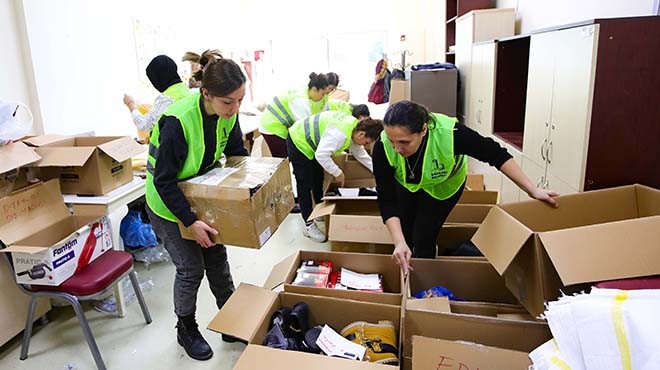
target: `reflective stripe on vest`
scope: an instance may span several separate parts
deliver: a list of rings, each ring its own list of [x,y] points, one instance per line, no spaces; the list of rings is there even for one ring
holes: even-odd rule
[[[453,131],[457,119],[433,113],[435,124],[430,124],[427,132],[426,145],[423,155],[422,170],[422,177],[419,184],[412,184],[407,182],[407,170],[406,159],[395,151],[384,132],[380,135],[389,164],[394,167],[396,180],[412,193],[422,189],[436,199],[441,200],[447,199],[456,193],[464,183],[467,175],[467,161],[464,155],[454,155]]]

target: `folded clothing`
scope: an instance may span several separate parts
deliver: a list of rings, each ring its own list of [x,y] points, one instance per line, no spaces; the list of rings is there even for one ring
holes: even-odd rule
[[[438,297],[447,297],[451,300],[456,301],[465,301],[465,299],[454,296],[450,290],[444,287],[440,286],[434,286],[432,288],[418,292],[412,297],[419,299]]]

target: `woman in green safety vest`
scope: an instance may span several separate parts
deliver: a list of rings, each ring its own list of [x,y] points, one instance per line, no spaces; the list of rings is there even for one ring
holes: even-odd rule
[[[205,273],[219,310],[231,295],[234,289],[225,247],[212,242],[208,235],[218,233],[197,217],[178,185],[179,181],[199,175],[214,165],[223,153],[227,156],[247,156],[238,119],[238,111],[245,94],[245,77],[236,63],[228,59],[210,59],[204,66],[200,91],[176,102],[168,108],[152,131],[147,166],[146,193],[147,211],[156,234],[161,238],[176,268],[174,284],[174,307],[177,318],[177,341],[193,359],[204,360],[211,358],[213,351],[199,332],[195,317],[197,293]],[[177,223],[181,223],[195,236],[196,240],[184,240],[180,234]],[[235,341],[232,337],[223,335],[224,341]]]
[[[343,184],[344,178],[342,171],[332,160],[332,156],[340,154],[349,148],[357,160],[372,172],[372,159],[363,147],[377,140],[382,130],[382,121],[371,119],[366,105],[358,105],[353,110],[353,115],[338,111],[328,111],[319,113],[298,121],[291,126],[287,140],[287,147],[296,180],[298,199],[303,219],[307,224],[302,234],[317,242],[325,241],[325,235],[316,224],[308,219],[312,212],[312,199],[318,204],[322,199],[324,170],[334,176],[337,181]]]
[[[377,185],[379,206],[382,218],[388,229],[395,247],[393,258],[406,275],[410,269],[409,262],[411,257],[422,258],[436,258],[436,240],[441,227],[462,194],[467,174],[467,156],[486,162],[497,168],[532,197],[556,206],[552,197],[559,195],[552,191],[537,188],[522,171],[507,151],[490,138],[485,138],[462,124],[457,124],[456,118],[428,112],[425,107],[410,101],[401,101],[391,106],[386,112],[381,140],[374,145],[373,153],[374,171]]]
[[[124,103],[131,113],[135,126],[141,131],[150,132],[161,115],[172,103],[190,95],[190,92],[181,79],[177,71],[177,65],[172,59],[165,55],[159,55],[151,60],[146,69],[147,76],[152,84],[161,94],[155,99],[153,107],[145,114],[139,111],[134,99],[128,95],[124,94]]]
[[[309,78],[308,86],[288,91],[285,95],[274,97],[272,101],[266,106],[260,121],[260,126],[259,130],[267,143],[272,155],[275,157],[284,158],[288,157],[286,145],[286,140],[289,128],[297,121],[328,109],[327,104],[327,90],[329,85],[325,74],[310,73]]]

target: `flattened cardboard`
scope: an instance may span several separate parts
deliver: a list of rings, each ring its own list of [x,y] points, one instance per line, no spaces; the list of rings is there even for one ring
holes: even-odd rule
[[[270,370],[309,370],[313,368],[315,370],[333,370],[340,369],[344,370],[381,369],[393,369],[393,366],[376,364],[363,361],[353,361],[337,358],[300,352],[286,351],[253,344],[249,344],[239,358],[233,369],[236,370],[249,370],[262,369],[266,368]]]
[[[199,184],[191,182],[197,178],[181,182],[179,186],[189,202],[192,209],[202,221],[218,231],[211,239],[217,243],[252,248],[262,247],[288,215],[294,204],[288,160],[269,157],[260,158],[244,157],[229,157],[224,168],[237,170],[216,184]],[[194,239],[194,235],[180,223],[179,228],[183,238]]]
[[[418,336],[413,336],[412,370],[436,370],[440,368],[468,370],[527,370],[531,364],[528,353],[508,350],[474,343],[449,341]]]
[[[660,260],[660,252],[657,248],[657,231],[660,225],[660,191],[639,184],[557,197],[558,208],[549,207],[539,201],[527,201],[494,207],[472,240],[506,280],[508,287],[534,317],[544,311],[544,301],[557,299],[562,289],[566,292],[580,288],[571,284],[640,276],[660,274],[660,264],[652,262]]]
[[[299,251],[288,257],[273,268],[264,287],[271,289],[284,283],[284,291],[293,293],[340,298],[393,305],[400,305],[401,303],[404,283],[400,268],[392,262],[391,257],[386,255],[376,255],[352,253],[311,251]],[[334,289],[293,285],[296,274],[303,260],[328,261],[333,262],[333,271],[340,271],[343,267],[358,273],[377,273],[383,276],[384,293],[380,293],[350,290]]]

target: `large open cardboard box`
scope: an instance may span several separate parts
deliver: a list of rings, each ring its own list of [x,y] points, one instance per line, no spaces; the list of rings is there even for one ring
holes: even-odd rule
[[[401,304],[404,283],[400,268],[392,261],[391,256],[351,253],[309,251],[300,251],[293,254],[275,266],[263,287],[273,289],[282,284],[284,285],[284,291],[293,293],[349,299],[360,301],[397,305]],[[358,273],[370,274],[377,273],[382,275],[384,293],[379,293],[362,291],[322,288],[305,286],[291,285],[303,260],[332,261],[334,271],[341,271],[342,267]]]
[[[527,353],[486,346],[475,343],[450,341],[419,336],[413,336],[412,370],[419,370],[455,369],[460,370],[527,370],[532,363]]]
[[[27,185],[27,181],[24,169],[20,167],[39,161],[41,157],[25,144],[21,142],[15,142],[8,145],[0,146],[0,198],[6,196],[11,192]]]
[[[219,232],[211,238],[216,243],[253,248],[260,248],[272,235],[290,212],[294,204],[288,160],[270,157],[259,158],[245,157],[229,157],[224,165],[220,165],[203,175],[178,183],[198,218]],[[185,239],[194,239],[193,234],[179,223],[181,234]]]
[[[491,210],[472,240],[505,279],[507,286],[530,313],[535,316],[544,312],[544,302],[558,298],[561,290],[568,292],[581,289],[580,284],[616,279],[660,274],[660,249],[658,243],[660,232],[660,191],[646,186],[632,185],[557,197],[558,209],[535,200],[496,206]]]
[[[113,248],[107,219],[87,216],[79,217],[72,215],[64,203],[57,180],[52,180],[19,191],[0,200],[0,216],[2,220],[0,227],[0,239],[7,247],[0,252],[11,253],[17,282],[25,284],[44,285],[58,285],[73,275],[76,271],[90,263],[102,254]]]
[[[269,322],[273,313],[282,306],[291,307],[299,302],[305,302],[309,307],[310,326],[327,324],[339,333],[348,324],[358,321],[377,322],[381,320],[391,320],[399,333],[400,327],[400,306],[363,302],[334,298],[313,296],[284,292],[277,293],[270,290],[245,284],[241,284],[207,327],[208,329],[233,336],[248,342],[248,347],[239,360],[234,369],[248,370],[265,368],[290,369],[397,369],[394,366],[360,362],[298,352],[275,349],[261,346],[268,331]]]
[[[59,179],[63,194],[93,195],[101,196],[131,181],[133,177],[131,158],[144,152],[146,148],[136,143],[131,137],[68,137],[55,135],[34,137],[22,140],[26,143],[36,147],[35,151],[43,158],[34,165],[40,169],[40,177],[45,180]]]

